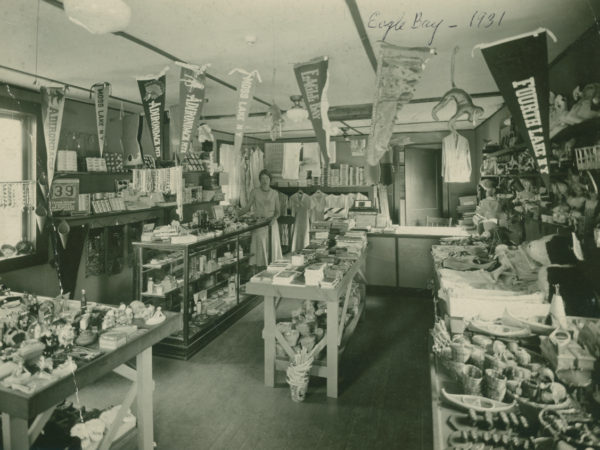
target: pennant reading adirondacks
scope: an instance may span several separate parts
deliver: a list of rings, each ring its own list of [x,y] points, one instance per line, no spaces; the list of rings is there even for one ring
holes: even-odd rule
[[[179,137],[179,153],[182,157],[191,149],[193,138],[193,134],[197,127],[201,115],[205,94],[205,77],[204,73],[208,65],[198,66],[177,62],[176,64],[181,66],[180,81],[178,118],[176,121]]]
[[[106,132],[106,128],[108,113],[108,100],[111,94],[111,85],[107,82],[94,84],[91,88],[91,90],[94,96],[96,117],[98,138],[100,156],[101,158],[103,154]]]
[[[371,129],[367,147],[367,161],[369,165],[376,165],[387,150],[392,135],[396,113],[407,103],[412,99],[417,85],[420,80],[430,55],[435,54],[435,50],[427,47],[419,48],[406,48],[382,42],[378,59],[376,89],[375,99],[373,105]]]
[[[65,87],[41,87],[41,99],[43,127],[47,156],[47,173],[48,187],[51,188],[55,169],[56,159],[63,114],[66,89]]]
[[[148,124],[153,145],[156,157],[160,158],[163,153],[162,146],[163,129],[164,129],[163,119],[165,107],[166,89],[166,76],[167,66],[162,72],[155,76],[151,75],[137,78],[138,84],[146,118]]]
[[[548,191],[550,190],[550,179],[548,158],[549,142],[549,80],[546,29],[539,29],[530,33],[516,36],[488,44],[479,44],[474,48],[480,48],[492,75],[522,136],[535,157],[539,171]]]
[[[328,152],[330,132],[331,127],[328,116],[328,112],[329,106],[327,98],[328,80],[328,57],[319,57],[305,63],[301,63],[294,65],[295,75],[305,103],[308,110],[309,117],[312,123],[325,167],[328,167],[329,161],[329,152]]]
[[[239,96],[238,106],[236,112],[236,124],[234,138],[234,146],[235,152],[239,152],[242,146],[245,123],[249,113],[250,103],[253,97],[254,87],[254,78],[261,82],[260,74],[255,70],[251,72],[238,68],[236,68],[229,72],[229,76],[237,72],[241,73],[243,77],[238,88]]]

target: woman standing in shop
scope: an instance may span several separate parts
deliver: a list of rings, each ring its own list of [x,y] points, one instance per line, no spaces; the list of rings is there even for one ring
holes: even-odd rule
[[[252,210],[256,217],[271,219],[271,262],[282,258],[278,224],[277,220],[280,214],[280,206],[278,193],[270,187],[271,179],[271,174],[264,168],[259,174],[260,187],[252,190],[249,195],[248,204],[239,210],[240,215]],[[250,263],[262,267],[268,265],[268,231],[265,226],[261,228],[253,231],[251,246],[252,257]]]

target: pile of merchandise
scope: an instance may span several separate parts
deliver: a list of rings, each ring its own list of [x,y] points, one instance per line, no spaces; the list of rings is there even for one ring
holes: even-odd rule
[[[150,242],[178,244],[190,244],[218,237],[245,229],[262,221],[265,225],[269,222],[249,215],[239,218],[229,215],[219,219],[198,218],[196,215],[194,222],[184,224],[174,221],[169,224],[150,229],[141,234],[141,242]]]
[[[575,236],[551,235],[515,246],[497,234],[486,241],[442,239],[442,245],[431,247],[439,288],[437,293],[439,310],[447,314],[445,320],[438,320],[433,329],[433,353],[445,373],[440,394],[446,405],[469,413],[468,417],[454,413],[449,420],[454,431],[448,434],[447,446],[457,448],[484,446],[520,449],[535,448],[600,448],[600,390],[599,380],[600,334],[599,303],[587,273],[581,245]],[[553,447],[558,440],[571,446]]]
[[[310,356],[317,360],[323,357],[323,346],[314,347],[325,337],[327,326],[327,302],[306,300],[300,308],[291,311],[291,319],[277,322],[277,328],[296,355],[303,350]],[[359,314],[360,305],[366,298],[365,285],[353,281],[350,293],[348,305],[344,318],[344,324],[346,325]],[[276,357],[283,359],[289,359],[288,355],[280,343],[276,343]],[[345,299],[342,295],[339,299],[338,322],[341,322],[341,317],[343,313],[343,304]]]
[[[74,374],[78,367],[96,358],[105,352],[113,350],[152,327],[164,321],[165,317],[160,308],[137,301],[133,301],[129,306],[122,304],[116,307],[85,301],[84,291],[81,302],[58,297],[54,299],[37,297],[30,294],[15,294],[4,288],[0,296],[0,384],[4,387],[28,394],[32,394],[57,380]]]
[[[487,328],[487,333],[473,332],[457,333],[451,336],[443,321],[438,321],[433,328],[433,351],[455,383],[447,383],[440,393],[446,402],[456,408],[469,411],[469,420],[459,420],[457,416],[450,416],[456,428],[448,437],[448,445],[453,446],[480,443],[518,449],[537,448],[549,430],[554,439],[566,441],[575,446],[566,448],[598,448],[600,444],[600,423],[591,415],[600,405],[598,391],[593,387],[598,374],[593,374],[595,359],[586,349],[593,329],[598,330],[600,319],[569,319],[565,330],[555,325],[534,324],[524,339],[506,338],[501,332],[495,333],[493,328]],[[597,350],[600,334],[596,334],[592,346]],[[501,331],[507,334],[512,325],[503,325]],[[541,356],[537,343],[542,342]],[[571,340],[571,335],[584,338]],[[587,330],[583,335],[581,329]]]
[[[334,239],[313,239],[306,248],[299,252],[303,257],[299,259],[299,255],[293,255],[291,261],[286,259],[272,262],[266,270],[258,273],[251,280],[252,282],[282,285],[307,286],[317,286],[323,288],[333,288],[338,285],[345,274],[366,249],[367,236],[365,231],[340,231],[339,227],[335,228],[331,226],[330,235]],[[330,246],[331,242],[336,245]]]

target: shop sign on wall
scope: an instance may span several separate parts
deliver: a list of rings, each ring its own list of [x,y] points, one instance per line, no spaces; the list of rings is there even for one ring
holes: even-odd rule
[[[79,193],[79,179],[55,179],[52,185],[50,200],[50,208],[52,212],[59,212],[57,211],[69,212],[77,210]]]

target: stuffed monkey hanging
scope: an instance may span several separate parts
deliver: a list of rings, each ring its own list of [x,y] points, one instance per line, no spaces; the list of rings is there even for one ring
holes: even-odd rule
[[[454,101],[456,104],[456,113],[448,120],[448,125],[453,134],[457,134],[456,121],[461,117],[466,114],[469,120],[475,125],[478,119],[482,116],[484,111],[482,107],[474,105],[470,96],[467,92],[462,89],[456,87],[454,79],[455,65],[455,58],[458,51],[459,47],[455,45],[451,60],[451,80],[452,88],[446,92],[440,101],[434,107],[432,111],[432,116],[434,120],[439,121],[437,113],[446,106],[449,102]]]

